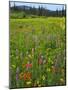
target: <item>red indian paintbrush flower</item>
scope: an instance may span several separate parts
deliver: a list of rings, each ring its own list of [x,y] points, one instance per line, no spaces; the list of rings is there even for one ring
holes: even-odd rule
[[[32,66],[32,64],[26,64],[26,68],[31,68]]]
[[[31,63],[28,61],[29,62],[25,65],[27,69],[32,68],[32,63]]]

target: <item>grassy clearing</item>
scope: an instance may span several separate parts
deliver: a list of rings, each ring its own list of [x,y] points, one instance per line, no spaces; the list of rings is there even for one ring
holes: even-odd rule
[[[65,19],[64,17],[62,18],[57,17],[53,18],[54,17],[50,17],[48,18],[39,18],[21,19],[10,19],[10,88],[28,87],[52,86],[53,85],[65,85]]]

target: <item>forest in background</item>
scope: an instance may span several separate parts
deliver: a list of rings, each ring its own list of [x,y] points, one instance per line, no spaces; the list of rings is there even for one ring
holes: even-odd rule
[[[11,2],[9,3],[10,9],[10,14],[11,18],[29,18],[27,17],[32,18],[36,18],[37,16],[37,18],[42,16],[43,17],[62,17],[66,16],[66,10],[63,6],[61,11],[60,9],[59,11],[58,7],[54,12],[53,10],[49,10],[46,6],[46,3],[45,5],[45,9],[44,7],[39,5],[38,7],[34,6],[33,7],[31,6],[23,5],[19,5],[17,6],[15,1],[14,4],[11,8]],[[17,15],[16,16],[16,14],[17,14]]]

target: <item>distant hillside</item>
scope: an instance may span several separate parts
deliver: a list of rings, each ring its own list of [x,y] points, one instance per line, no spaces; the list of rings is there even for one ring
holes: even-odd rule
[[[20,18],[33,17],[31,18],[42,16],[47,17],[51,16],[56,17],[61,17],[66,16],[66,10],[62,9],[63,10],[57,10],[55,11],[49,10],[46,8],[41,7],[39,6],[38,8],[24,5],[16,6],[15,5],[12,7],[10,7],[10,11],[11,15],[10,13],[11,18]]]

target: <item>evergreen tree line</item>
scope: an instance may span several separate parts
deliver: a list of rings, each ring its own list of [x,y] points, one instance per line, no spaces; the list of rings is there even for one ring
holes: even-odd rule
[[[14,2],[14,6],[9,8],[13,11],[21,11],[25,13],[26,14],[31,15],[44,16],[49,16],[58,17],[62,17],[66,16],[66,11],[63,6],[62,10],[58,10],[58,8],[56,11],[48,10],[48,9],[41,6],[40,5],[37,9],[34,5],[33,7],[29,6],[23,6],[25,5],[20,6],[16,6]]]

